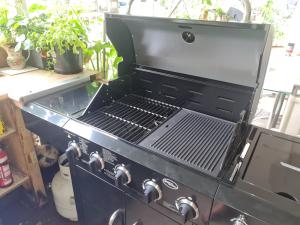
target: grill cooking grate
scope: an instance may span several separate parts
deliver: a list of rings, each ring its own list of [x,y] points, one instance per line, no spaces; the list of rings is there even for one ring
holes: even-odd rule
[[[179,109],[174,106],[151,99],[132,94],[120,99],[107,106],[105,106],[79,119],[83,122],[113,134],[119,137],[134,143],[138,143],[141,139],[151,132],[154,128],[158,126],[166,120],[173,113]]]
[[[233,135],[235,124],[233,123],[203,114],[189,111],[190,110],[181,110],[163,126],[158,129],[139,144],[141,145],[175,160],[188,166],[204,172],[211,175],[217,176],[221,169],[222,162],[224,161],[226,150],[228,149],[230,141]]]

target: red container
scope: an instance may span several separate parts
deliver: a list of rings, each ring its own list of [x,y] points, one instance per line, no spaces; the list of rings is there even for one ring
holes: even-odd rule
[[[6,187],[13,183],[12,175],[8,162],[8,158],[6,152],[4,152],[0,147],[0,188]]]

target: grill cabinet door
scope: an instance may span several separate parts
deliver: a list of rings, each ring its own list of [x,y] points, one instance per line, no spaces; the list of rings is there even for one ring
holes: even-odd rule
[[[214,206],[211,213],[211,218],[209,224],[210,225],[271,225],[267,223],[257,219],[251,216],[246,215],[236,209],[230,207],[220,202],[215,202]]]
[[[165,216],[164,216],[158,212],[139,201],[132,198],[128,196],[126,196],[126,225],[180,225],[167,217]]]
[[[118,189],[111,185],[105,181],[95,176],[83,169],[76,165],[75,188],[74,187],[77,207],[79,214],[79,221],[80,225],[108,225],[111,218],[115,215],[116,217],[114,220],[113,225],[124,225],[124,213],[122,213],[125,205],[124,200],[124,194]]]

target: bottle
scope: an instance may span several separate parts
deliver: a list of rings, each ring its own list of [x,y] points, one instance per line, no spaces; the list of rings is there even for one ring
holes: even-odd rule
[[[0,136],[4,134],[5,130],[5,127],[4,122],[1,118],[1,115],[0,117]]]
[[[11,171],[9,166],[8,161],[7,153],[3,150],[1,146],[0,147],[0,188],[3,188],[8,186],[12,184],[13,180]]]

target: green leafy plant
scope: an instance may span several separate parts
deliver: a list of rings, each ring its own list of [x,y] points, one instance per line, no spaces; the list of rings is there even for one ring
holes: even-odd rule
[[[35,10],[42,9],[37,5],[33,5],[33,7],[29,9],[29,15],[27,16],[21,15],[17,15],[10,18],[8,16],[8,10],[4,8],[0,8],[0,31],[2,35],[1,40],[1,44],[10,47],[15,47],[15,51],[26,50],[31,50],[34,46],[34,41],[38,39],[38,36],[44,33],[43,24],[37,24],[37,21],[41,20],[42,17],[46,17],[41,15],[37,15]]]
[[[5,8],[0,8],[0,31],[1,35],[0,44],[3,45],[10,45],[14,43],[11,31],[8,28],[8,10]]]
[[[51,15],[47,10],[46,6],[35,4],[34,4],[29,7],[28,11],[28,15],[24,22],[27,26],[27,35],[26,33],[27,38],[30,42],[30,49],[33,50],[35,49],[39,52],[43,52],[43,49],[37,47],[39,41],[42,37],[46,31],[48,26],[48,22]]]
[[[103,73],[105,79],[107,80],[116,79],[118,74],[118,67],[119,63],[123,61],[122,57],[118,56],[116,49],[114,47],[110,42],[98,40],[89,48],[85,51],[85,55],[88,55],[91,63],[92,63],[93,69]],[[94,62],[94,61],[96,62],[96,67]]]
[[[275,5],[273,0],[267,0],[267,2],[262,6],[261,10],[263,21],[263,22],[272,24],[274,27],[274,39],[277,41],[279,41],[283,39],[285,35],[283,31],[283,24],[285,24],[285,20],[286,20],[278,8],[276,8],[276,5]]]
[[[0,27],[1,39],[0,43],[2,46],[13,47],[15,46],[15,50],[18,51],[22,49],[29,49],[30,45],[30,42],[26,39],[27,29],[26,23],[23,16],[19,15],[14,16],[10,19],[8,15],[9,14],[8,10],[5,8],[1,8],[0,11]]]
[[[48,21],[45,25],[45,30],[43,35],[39,36],[36,44],[36,48],[45,50],[52,55],[56,50],[60,55],[64,54],[67,50],[71,50],[75,54],[79,54],[80,50],[84,50],[87,48],[87,44],[88,40],[87,31],[84,26],[82,21],[79,19],[78,12],[72,11],[66,11],[68,12],[59,13],[51,16]]]

